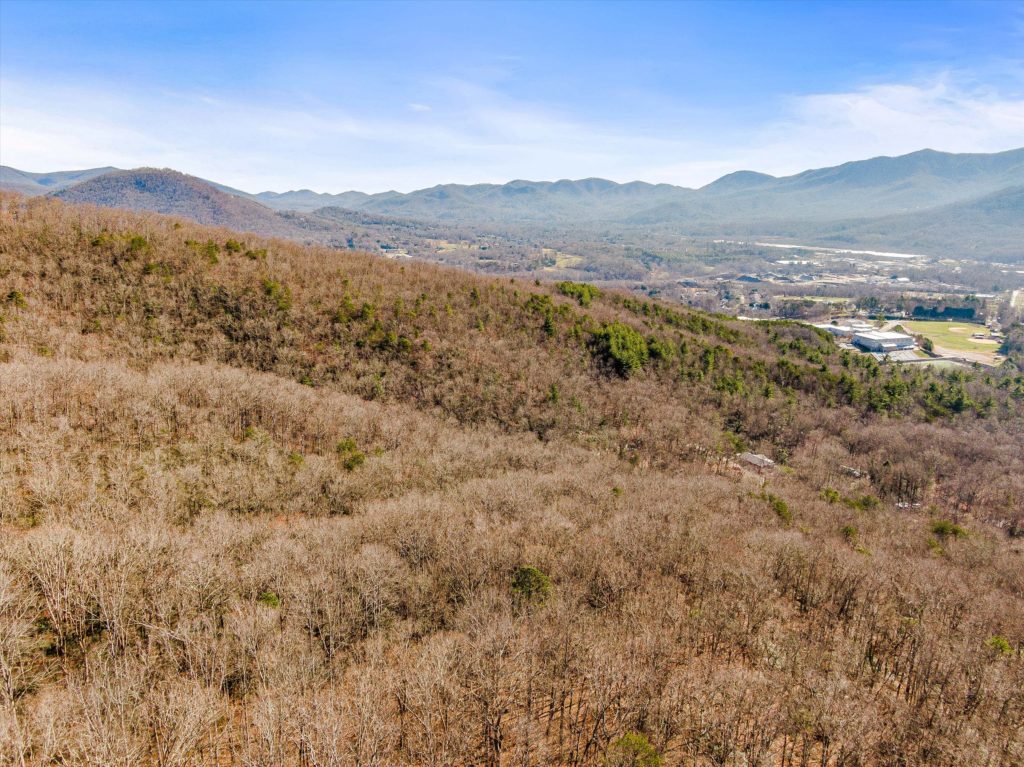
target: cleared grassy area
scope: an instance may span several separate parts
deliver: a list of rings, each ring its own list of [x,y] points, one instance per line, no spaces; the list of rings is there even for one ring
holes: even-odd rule
[[[786,295],[784,296],[779,296],[779,300],[790,301],[810,301],[818,303],[825,303],[842,306],[853,303],[850,299],[841,297],[821,296],[810,296],[806,295],[796,296]]]
[[[582,264],[584,260],[582,257],[549,248],[543,248],[542,253],[547,258],[554,258],[556,262],[554,267],[546,267],[546,269],[560,269],[573,268]]]
[[[932,367],[940,369],[970,368],[969,366],[957,361],[944,359],[932,359],[919,363]]]
[[[434,240],[433,242],[436,246],[436,252],[441,253],[446,253],[460,251],[467,251],[473,249],[478,249],[477,245],[466,242],[450,242],[446,240]]]
[[[930,339],[935,346],[945,350],[978,353],[994,355],[999,346],[998,341],[975,339],[971,338],[972,334],[981,332],[988,333],[988,329],[984,325],[973,323],[933,321],[901,321],[900,324],[909,332],[922,335]]]

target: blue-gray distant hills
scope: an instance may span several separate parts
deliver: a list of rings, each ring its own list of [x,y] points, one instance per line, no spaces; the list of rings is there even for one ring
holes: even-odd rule
[[[6,166],[0,166],[0,188],[30,195],[40,195],[58,191],[74,184],[102,175],[116,171],[115,167],[107,167],[74,171],[61,171],[49,173],[33,173],[22,171]]]
[[[408,193],[317,193],[309,190],[250,193],[168,171],[99,169],[35,175],[5,167],[0,172],[0,186],[27,194],[51,194],[72,201],[172,212],[202,222],[290,237],[296,228],[307,239],[312,229],[330,230],[332,217],[317,212],[328,208],[432,223],[522,230],[536,227],[626,233],[632,230],[673,232],[682,235],[799,238],[809,243],[880,247],[983,258],[1024,259],[1024,148],[991,154],[955,154],[924,150],[897,157],[879,157],[779,178],[750,171],[735,172],[699,189],[641,182],[618,183],[598,178],[544,182],[517,180],[503,184],[441,185]],[[239,208],[231,200],[252,204]],[[273,213],[293,212],[282,218]]]
[[[280,193],[266,192],[251,196],[272,208],[311,211],[326,205],[422,219],[512,223],[593,220],[650,224],[717,219],[841,219],[912,212],[988,195],[1010,187],[1024,185],[1024,148],[995,154],[954,154],[925,150],[898,157],[880,157],[778,178],[748,170],[730,174],[698,190],[639,181],[622,184],[598,178],[544,182],[517,180],[503,184],[441,185],[404,194],[393,192],[371,195],[355,192],[327,195],[304,191]]]

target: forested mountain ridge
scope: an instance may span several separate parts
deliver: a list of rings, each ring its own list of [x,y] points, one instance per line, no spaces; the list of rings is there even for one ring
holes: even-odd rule
[[[410,192],[318,194],[307,190],[279,193],[267,191],[251,196],[274,208],[312,211],[319,207],[333,206],[426,218],[464,216],[496,218],[514,215],[548,220],[570,216],[582,219],[618,220],[641,213],[651,220],[664,220],[669,215],[788,218],[811,214],[818,218],[848,218],[856,216],[892,214],[932,207],[981,196],[1024,183],[1024,148],[995,154],[954,154],[925,150],[898,157],[880,157],[778,178],[753,171],[737,171],[697,190],[666,184],[618,183],[599,178],[548,182],[517,180],[502,184],[447,184]],[[657,207],[672,204],[675,210]]]
[[[577,284],[485,279],[455,271],[197,226],[180,219],[7,195],[0,197],[0,533],[0,657],[9,671],[0,696],[0,755],[32,765],[335,763],[604,765],[642,753],[672,763],[1015,765],[1024,757],[1024,569],[1019,548],[1024,377],[1014,372],[932,372],[886,367],[840,350],[825,334],[790,323],[745,323]],[[763,476],[733,461],[741,448],[767,453],[780,464]]]
[[[391,193],[338,204],[358,209],[421,218],[459,217],[468,220],[537,220],[554,221],[570,217],[616,222],[640,219],[648,223],[664,224],[713,219],[726,221],[788,219],[823,220],[885,215],[919,210],[974,198],[1024,183],[1024,148],[992,155],[959,155],[926,150],[898,157],[880,157],[778,178],[747,171],[727,176],[698,190],[636,182],[620,184],[600,179],[551,182],[514,181],[503,185],[445,185],[401,195]]]
[[[55,192],[53,196],[71,203],[88,203],[102,206],[183,216],[200,224],[223,226],[266,234],[294,234],[281,217],[261,204],[219,190],[203,180],[167,169],[142,168],[128,171],[116,171],[96,176],[82,182]]]
[[[1024,261],[1024,186],[1011,186],[986,195],[919,211],[873,217],[845,218],[818,221],[798,218],[749,221],[736,218],[692,222],[685,227],[692,236],[779,240],[826,247],[852,247],[949,257],[1016,262]],[[659,227],[660,215],[651,218],[636,216],[631,223],[633,227]]]
[[[698,190],[636,181],[622,184],[602,179],[563,180],[554,182],[514,181],[503,184],[445,184],[404,194],[396,192],[323,194],[310,191],[249,193],[180,174],[170,187],[188,187],[197,202],[180,204],[185,195],[158,192],[146,198],[133,192],[127,174],[173,173],[146,169],[115,172],[86,180],[56,193],[70,200],[188,215],[190,205],[200,212],[192,220],[302,239],[330,240],[326,223],[316,220],[316,210],[335,208],[451,226],[481,226],[509,230],[542,231],[546,227],[595,232],[614,238],[628,238],[637,228],[695,236],[796,237],[821,245],[836,243],[929,251],[937,255],[965,254],[983,259],[1024,259],[1019,243],[1024,240],[1024,208],[1012,191],[1024,187],[1024,148],[993,154],[954,154],[925,150],[897,157],[880,157],[778,178],[745,170],[730,174]],[[281,211],[292,211],[311,216],[296,227],[244,205],[229,215],[209,216],[206,198],[219,193]],[[5,167],[0,186],[24,192],[25,174]],[[991,200],[1001,195],[1003,203],[993,223]],[[222,201],[218,207],[226,212],[232,205]]]
[[[796,225],[797,236],[810,235],[815,241],[825,245],[831,243],[844,246],[852,242],[867,248],[892,248],[939,255],[949,255],[988,260],[1024,261],[1024,184],[1005,188],[978,198],[953,203],[924,211],[905,213],[863,220],[829,222],[821,226],[804,228]]]

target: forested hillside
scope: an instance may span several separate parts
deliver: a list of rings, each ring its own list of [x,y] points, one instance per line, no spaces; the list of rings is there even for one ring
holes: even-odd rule
[[[251,197],[277,209],[308,210],[329,206],[428,220],[520,224],[531,222],[586,224],[597,220],[607,224],[631,221],[676,226],[726,224],[732,225],[782,221],[819,222],[910,213],[976,199],[1024,183],[1024,148],[992,154],[957,154],[925,150],[895,157],[875,157],[779,178],[750,171],[735,172],[699,189],[640,182],[618,183],[598,178],[549,182],[517,180],[502,184],[444,184],[407,193],[316,195],[307,190],[277,194],[268,191]]]
[[[687,231],[708,236],[720,235],[745,238],[770,237],[834,247],[890,248],[902,252],[918,252],[938,256],[1018,263],[1024,260],[1024,185],[1006,188],[985,196],[916,212],[865,218],[847,218],[825,221],[811,221],[798,219],[751,222],[724,219],[692,225]],[[656,225],[657,219],[641,219],[637,222]]]
[[[524,235],[552,247],[551,240],[580,238],[593,243],[627,243],[648,251],[659,237],[740,238],[778,238],[810,244],[904,250],[934,255],[1017,262],[1024,258],[1021,243],[1024,238],[1024,148],[989,154],[958,154],[925,150],[895,157],[875,157],[779,178],[749,171],[735,172],[699,189],[641,182],[618,183],[600,178],[551,181],[514,180],[503,184],[443,184],[410,192],[318,194],[309,190],[251,193],[176,172],[146,168],[124,171],[109,168],[39,175],[0,165],[0,188],[28,194],[54,193],[68,201],[183,215],[199,223],[327,244],[343,243],[354,234],[351,227],[338,228],[335,210],[357,211],[358,228],[386,242],[395,236],[394,226],[368,223],[376,218],[397,221],[399,227],[440,228],[438,239],[451,239],[456,229],[467,227],[514,239]],[[498,257],[509,264],[519,259]]]
[[[1024,374],[889,367],[839,349],[825,333],[784,322],[744,323],[578,284],[486,279],[445,269],[206,228],[175,218],[4,195],[0,208],[0,761],[21,765],[919,765],[1017,765],[1024,762]],[[763,473],[733,457],[743,449],[765,453],[779,464]]]
[[[297,236],[297,229],[281,216],[258,203],[217,189],[201,179],[166,169],[141,168],[129,171],[116,171],[94,177],[58,191],[55,196],[72,203],[87,203],[101,206],[184,216],[198,224],[228,226],[235,229],[279,236]]]

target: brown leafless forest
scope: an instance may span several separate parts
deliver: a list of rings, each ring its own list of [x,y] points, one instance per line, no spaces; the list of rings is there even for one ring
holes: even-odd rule
[[[434,267],[244,236],[173,219],[7,196],[0,201],[0,763],[13,765],[178,766],[507,765],[891,766],[1024,765],[1024,377],[1015,372],[898,370],[854,359],[808,328],[786,323],[743,323],[579,286],[487,279]],[[779,465],[762,476],[730,460],[742,448],[769,454]]]

